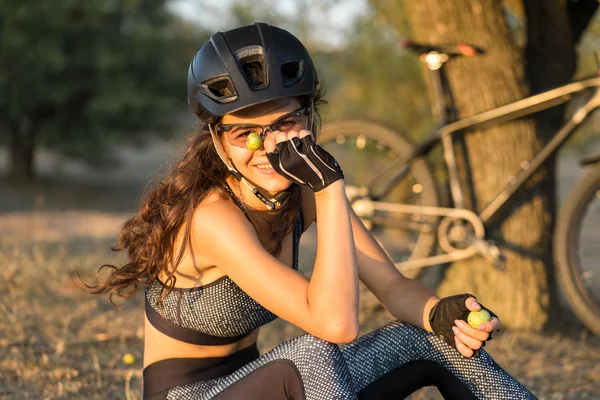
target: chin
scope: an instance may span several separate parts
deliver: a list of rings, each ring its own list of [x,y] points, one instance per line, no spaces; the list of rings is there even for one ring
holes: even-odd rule
[[[287,180],[286,179],[282,177],[280,180],[279,178],[277,182],[265,182],[264,185],[261,181],[260,187],[266,191],[272,196],[276,194],[289,188],[292,182]]]
[[[262,174],[253,174],[252,177],[253,183],[261,189],[267,192],[272,196],[281,191],[285,190],[290,187],[292,182],[288,180],[282,176],[278,174],[274,174],[273,176],[265,176]]]

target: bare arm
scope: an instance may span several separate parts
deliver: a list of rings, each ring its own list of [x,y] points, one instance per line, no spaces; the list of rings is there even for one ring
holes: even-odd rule
[[[346,200],[347,206],[352,225],[353,238],[355,245],[360,280],[372,291],[386,309],[395,317],[430,331],[432,330],[428,320],[429,312],[439,299],[431,290],[418,281],[405,278],[395,267],[389,256],[365,226]],[[304,210],[308,225],[315,220],[315,209],[314,196],[309,192],[303,193]],[[320,218],[317,226],[320,227],[321,223]]]
[[[390,312],[397,318],[432,332],[432,328],[429,322],[429,315],[431,310],[440,299],[432,291],[418,281],[405,278],[395,267],[390,258],[352,210],[351,216],[358,261],[360,278]],[[473,350],[480,349],[489,336],[490,331],[500,329],[500,321],[496,317],[490,322],[481,325],[480,329],[475,329],[460,321],[453,328],[457,350],[467,358],[474,354]],[[480,310],[480,306],[472,296],[465,301],[465,306],[472,311]]]
[[[354,339],[358,333],[358,268],[349,211],[351,210],[346,198],[343,180],[338,180],[327,188],[315,194],[316,211],[319,221],[317,228],[317,250],[315,264],[308,290],[309,306],[320,314],[330,318],[334,315],[343,316],[343,325],[351,328],[350,335]]]
[[[367,229],[351,208],[351,218],[354,235],[360,279],[375,295],[386,309],[395,317],[432,332],[428,318],[429,312],[439,299],[431,290],[418,281],[406,278],[396,269],[391,259]]]
[[[343,181],[337,181],[315,196],[316,208],[320,222],[317,242],[318,248],[313,275],[310,281],[271,255],[262,247],[252,226],[235,206],[229,202],[221,201],[199,206],[194,214],[193,231],[194,243],[203,257],[203,261],[218,266],[242,289],[263,306],[282,318],[312,334],[325,340],[340,343],[352,341],[358,335],[358,273],[348,207],[345,197]]]

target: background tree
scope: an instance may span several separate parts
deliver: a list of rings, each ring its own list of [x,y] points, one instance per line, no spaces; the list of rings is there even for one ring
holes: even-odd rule
[[[113,163],[108,150],[117,143],[141,144],[151,136],[164,133],[174,118],[173,112],[185,106],[180,94],[185,85],[180,78],[202,35],[198,29],[185,24],[165,10],[165,0],[62,0],[58,2],[7,0],[0,0],[0,113],[0,131],[10,154],[9,178],[19,182],[34,178],[34,157],[36,149],[41,146],[96,166],[105,166]]]
[[[403,50],[399,44],[399,38],[397,32],[370,13],[357,20],[351,32],[348,45],[342,48],[323,52],[317,55],[317,64],[329,91],[330,111],[327,115],[329,119],[362,118],[383,122],[399,131],[407,131],[410,126],[410,136],[417,138],[434,128],[429,113],[429,105],[423,82],[420,78],[419,62],[417,58]]]
[[[408,20],[415,40],[434,44],[464,42],[485,49],[486,54],[473,58],[459,58],[447,64],[447,72],[460,117],[466,117],[522,98],[568,81],[575,71],[575,46],[597,7],[596,0],[573,2],[554,0],[513,0],[507,4],[517,17],[520,13],[527,20],[519,41],[519,31],[511,31],[507,22],[507,13],[501,1],[472,1],[467,3],[442,0],[405,1],[401,4],[383,0],[370,0],[380,15],[384,15],[396,28],[405,32]],[[450,267],[438,291],[442,295],[466,291],[477,293],[480,300],[505,317],[504,324],[522,329],[540,330],[548,323],[549,309],[556,304],[552,267],[551,235],[554,224],[555,206],[554,160],[550,160],[518,193],[504,214],[505,218],[492,227],[489,236],[500,244],[507,257],[507,272],[498,272],[490,267],[480,265],[486,261],[476,258],[455,263]],[[460,167],[463,183],[469,174],[473,182],[473,196],[465,192],[469,206],[479,210],[486,206],[506,183],[506,179],[517,172],[521,161],[530,159],[544,144],[550,131],[561,121],[563,109],[543,113],[539,118],[523,119],[498,126],[471,132],[463,137],[465,149]],[[457,145],[459,151],[464,147]]]

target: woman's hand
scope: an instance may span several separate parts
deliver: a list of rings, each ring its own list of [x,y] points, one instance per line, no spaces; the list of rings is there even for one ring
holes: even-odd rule
[[[265,149],[267,153],[272,153],[275,149],[277,144],[287,140],[290,140],[295,137],[300,139],[309,136],[313,136],[311,132],[307,130],[303,130],[299,132],[293,131],[286,132],[276,131],[266,136],[263,144]]]
[[[500,321],[495,314],[490,321],[480,324],[476,329],[470,326],[468,323],[461,319],[457,319],[454,321],[455,325],[452,329],[457,350],[466,357],[470,357],[474,355],[476,351],[483,347],[486,341],[491,339],[491,332],[500,330],[501,325]],[[468,297],[465,301],[466,308],[470,311],[478,311],[482,309],[481,305],[477,301],[475,297]]]
[[[488,309],[492,317],[491,321],[480,324],[477,328],[473,328],[466,322],[468,315],[471,311],[478,311],[485,307],[479,304],[474,296],[467,294],[462,294],[443,298],[431,309],[429,317],[430,323],[433,331],[447,343],[455,348],[466,357],[479,356],[479,349],[484,346],[486,341],[491,339],[491,332],[495,330],[499,330],[501,326],[500,321],[494,313]]]
[[[274,170],[289,180],[311,188],[316,192],[320,191],[339,179],[343,179],[343,173],[337,161],[326,151],[315,143],[314,138],[308,130],[298,132],[292,131],[285,133],[276,131],[273,135],[267,136],[264,145],[266,152],[266,156]]]

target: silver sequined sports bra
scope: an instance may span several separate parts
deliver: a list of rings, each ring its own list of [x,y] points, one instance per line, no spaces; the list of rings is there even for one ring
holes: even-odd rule
[[[220,345],[234,343],[245,337],[261,326],[274,320],[278,317],[260,305],[231,280],[227,275],[208,284],[192,288],[175,288],[159,303],[164,284],[157,280],[145,288],[145,309],[148,320],[159,331],[171,337],[188,343],[200,345]],[[298,252],[299,242],[303,229],[302,213],[299,211],[293,230],[293,269],[298,271]],[[240,202],[227,185],[225,185],[226,190],[241,210],[247,216]]]

